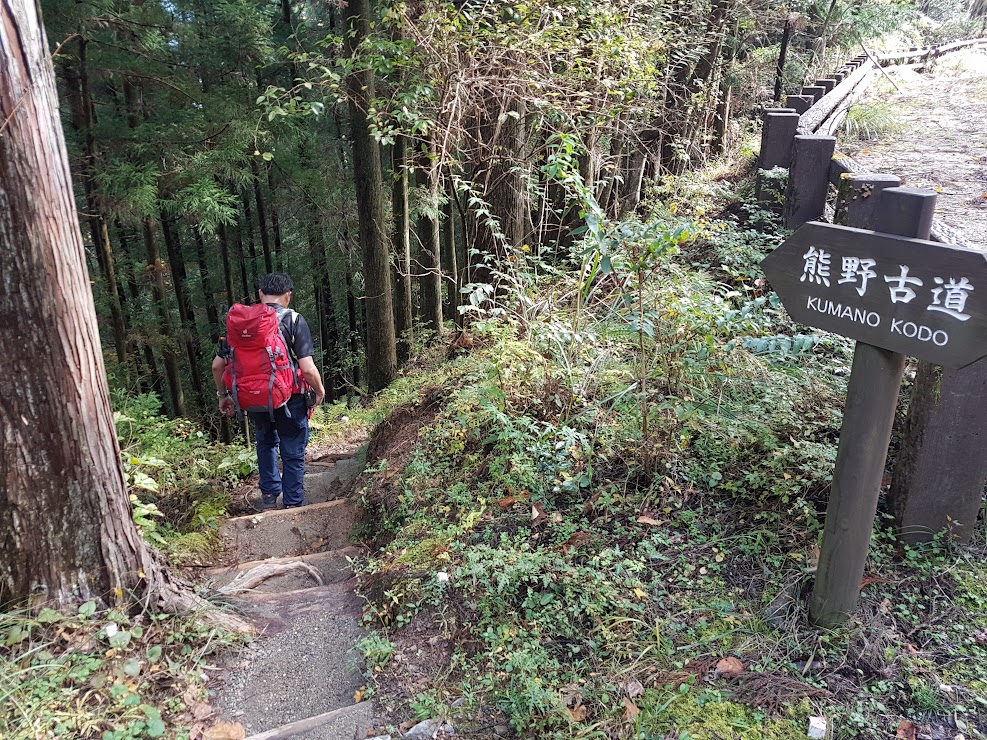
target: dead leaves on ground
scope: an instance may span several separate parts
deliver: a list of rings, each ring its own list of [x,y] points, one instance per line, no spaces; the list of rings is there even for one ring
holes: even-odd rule
[[[908,720],[901,720],[898,725],[895,738],[898,740],[917,740],[917,728],[915,724]]]
[[[624,718],[627,723],[630,724],[634,723],[641,710],[636,705],[630,698],[624,697]]]
[[[202,736],[202,740],[244,740],[246,733],[244,726],[242,724],[234,722],[223,722],[206,729]]]
[[[570,719],[574,723],[579,723],[584,721],[588,715],[588,710],[585,704],[580,704],[572,708],[567,708],[566,711]]]
[[[734,678],[740,675],[745,669],[744,663],[735,657],[729,656],[721,659],[716,663],[715,670],[715,675],[724,678]]]

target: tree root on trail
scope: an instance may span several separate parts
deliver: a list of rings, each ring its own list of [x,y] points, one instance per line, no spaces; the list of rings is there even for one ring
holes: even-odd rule
[[[175,615],[187,615],[213,627],[230,632],[244,634],[252,634],[256,631],[249,623],[237,615],[211,603],[192,591],[191,587],[175,577],[158,563],[152,555],[154,566],[146,576],[144,594],[142,600],[146,608],[159,612]]]
[[[326,585],[319,571],[306,563],[298,561],[283,563],[268,563],[262,564],[236,576],[230,583],[217,590],[220,594],[229,595],[249,591],[270,578],[296,571],[309,574],[320,586]]]
[[[245,620],[235,614],[207,601],[186,586],[177,584],[168,579],[167,583],[162,584],[153,591],[153,595],[149,592],[144,600],[155,611],[178,615],[186,615],[211,626],[230,632],[236,632],[242,634],[253,634],[256,630]]]

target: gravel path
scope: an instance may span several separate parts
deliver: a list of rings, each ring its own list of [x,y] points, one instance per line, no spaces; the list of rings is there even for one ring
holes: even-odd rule
[[[362,635],[359,623],[359,603],[355,596],[340,593],[336,599],[310,604],[305,609],[292,609],[289,615],[281,604],[277,610],[287,629],[257,641],[241,655],[242,668],[233,672],[215,700],[215,704],[226,711],[230,718],[243,724],[248,733],[258,733],[301,719],[354,704],[354,694],[362,682],[358,656],[355,645]]]
[[[226,562],[211,574],[213,588],[229,583],[240,570],[268,575],[278,566],[301,561],[320,574],[325,584],[316,586],[311,574],[277,575],[232,599],[261,633],[248,648],[231,658],[231,665],[213,690],[212,703],[225,719],[236,723],[247,736],[296,737],[300,740],[349,740],[376,723],[372,702],[361,701],[363,677],[356,645],[363,635],[360,624],[362,601],[353,591],[352,570],[346,557],[353,555],[347,544],[358,506],[346,496],[350,484],[362,468],[364,458],[351,449],[352,458],[339,460],[306,476],[306,492],[323,502],[289,511],[277,510],[231,518],[220,529],[226,548]],[[303,732],[289,724],[310,723]]]
[[[987,250],[987,49],[955,54],[938,61],[929,73],[920,73],[911,69],[893,69],[888,72],[899,88],[899,93],[885,80],[876,83],[861,102],[883,102],[892,106],[903,128],[899,133],[881,140],[843,146],[854,159],[869,170],[902,176],[905,185],[932,189],[939,193],[936,216],[976,246]]]

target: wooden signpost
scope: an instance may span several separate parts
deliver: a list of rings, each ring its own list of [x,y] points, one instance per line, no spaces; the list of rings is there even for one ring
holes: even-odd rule
[[[883,474],[906,354],[954,369],[968,365],[987,355],[987,254],[909,237],[927,237],[935,200],[934,193],[906,188],[886,188],[879,195],[876,232],[815,222],[805,224],[761,263],[764,272],[791,316],[800,322],[857,340],[809,618],[818,626],[829,627],[845,621],[858,599]]]

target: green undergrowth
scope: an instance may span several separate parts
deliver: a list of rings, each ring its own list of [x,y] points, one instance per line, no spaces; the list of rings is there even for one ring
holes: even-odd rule
[[[0,613],[0,737],[16,740],[56,737],[108,740],[136,740],[146,738],[200,738],[211,712],[205,700],[210,656],[229,646],[234,637],[207,628],[190,619],[148,614],[129,615],[117,610],[98,610],[94,602],[86,602],[72,616],[49,610]]]
[[[135,518],[148,542],[179,564],[206,558],[219,546],[218,524],[231,505],[230,490],[245,477],[256,470],[256,457],[254,451],[240,445],[227,445],[211,441],[195,422],[179,418],[169,418],[161,414],[159,398],[152,393],[135,396],[114,395],[114,417]]]
[[[653,221],[591,226],[574,254],[575,270],[506,275],[509,293],[494,309],[475,301],[471,351],[407,378],[389,405],[401,404],[376,431],[363,495],[370,531],[380,546],[361,568],[370,636],[361,644],[372,679],[386,702],[405,691],[403,710],[481,728],[505,721],[523,738],[803,738],[811,715],[826,715],[835,738],[887,738],[904,721],[978,738],[987,726],[984,567],[972,551],[936,546],[902,551],[881,519],[875,534],[860,608],[847,626],[829,633],[808,628],[806,612],[836,446],[850,353],[849,343],[790,324],[762,280],[756,262],[782,239],[771,214],[749,207],[715,209],[711,214],[668,208]],[[424,685],[406,667],[419,661],[431,639],[447,640],[451,650]],[[665,204],[690,201],[680,182],[661,195]]]

